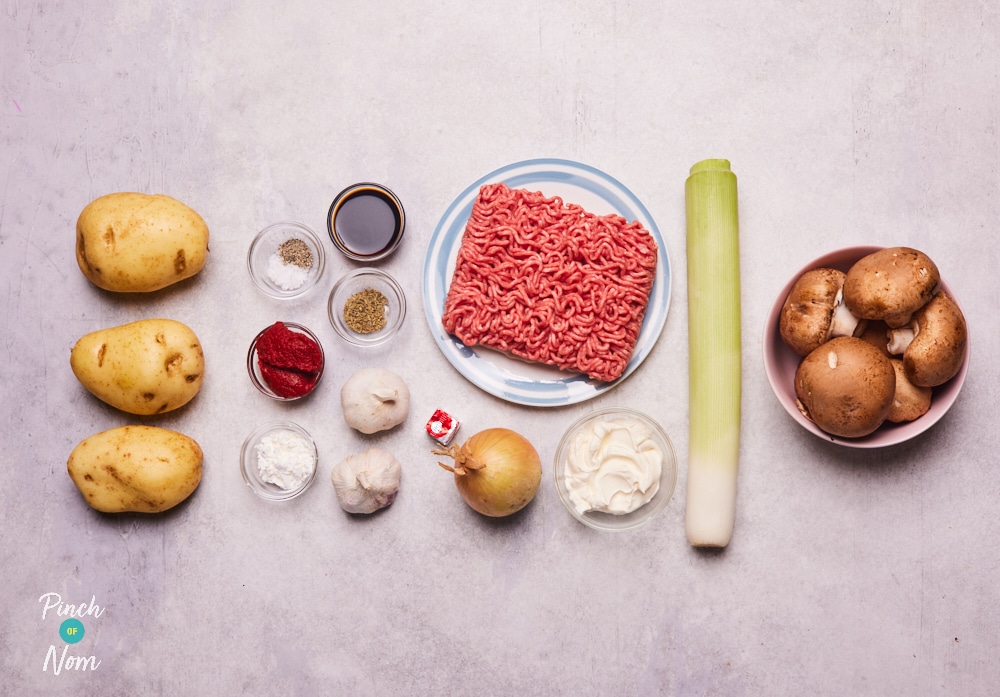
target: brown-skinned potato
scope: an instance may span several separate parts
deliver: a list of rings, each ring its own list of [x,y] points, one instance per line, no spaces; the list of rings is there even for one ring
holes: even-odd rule
[[[82,385],[96,397],[116,408],[136,415],[150,415],[168,412],[187,404],[200,391],[205,370],[203,350],[197,337],[189,327],[176,320],[157,318],[143,320],[96,331],[81,337],[72,349],[70,357],[71,368]]]
[[[170,509],[188,498],[199,485],[202,474],[203,453],[197,442],[185,435],[171,430],[145,425],[129,425],[115,428],[90,436],[79,443],[70,454],[67,464],[68,473],[88,504],[96,510],[109,513],[131,512],[156,513]]]
[[[78,219],[76,229],[76,257],[82,273],[95,285],[107,291],[134,293],[155,291],[194,276],[203,268],[207,258],[209,238],[208,226],[200,215],[182,202],[163,194],[150,195],[132,192],[120,192],[99,197],[85,206]]]

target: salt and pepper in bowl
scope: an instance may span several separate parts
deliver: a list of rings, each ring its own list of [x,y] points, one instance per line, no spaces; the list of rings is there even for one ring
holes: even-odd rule
[[[325,267],[325,251],[319,237],[308,227],[298,222],[280,222],[266,227],[255,236],[248,251],[247,262],[251,278],[258,289],[269,297],[284,300],[301,297],[319,282]]]

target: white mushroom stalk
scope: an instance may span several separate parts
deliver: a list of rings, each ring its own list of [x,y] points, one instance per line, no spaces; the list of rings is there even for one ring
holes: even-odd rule
[[[860,322],[859,318],[852,314],[843,301],[843,291],[841,288],[836,297],[832,319],[826,339],[844,336],[854,336]]]
[[[888,339],[887,350],[890,354],[897,355],[902,355],[913,341],[919,330],[916,324],[912,322],[910,324],[896,329],[890,329],[888,333]]]

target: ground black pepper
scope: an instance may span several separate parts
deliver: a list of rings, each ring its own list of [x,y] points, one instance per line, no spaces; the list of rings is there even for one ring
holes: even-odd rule
[[[309,269],[313,263],[313,258],[311,250],[307,244],[302,240],[298,238],[291,238],[281,243],[278,248],[278,252],[284,264],[292,264],[304,269]]]

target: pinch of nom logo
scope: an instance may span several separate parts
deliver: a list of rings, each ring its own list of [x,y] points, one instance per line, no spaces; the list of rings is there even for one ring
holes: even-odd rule
[[[69,653],[70,647],[79,643],[86,635],[86,628],[82,620],[89,618],[100,618],[107,609],[96,605],[96,596],[92,596],[90,603],[76,605],[63,602],[61,595],[52,591],[42,595],[38,600],[42,605],[41,618],[44,623],[47,618],[62,618],[58,628],[59,637],[63,644],[61,653],[57,648],[56,644],[52,644],[47,650],[42,669],[46,673],[51,666],[52,674],[58,676],[65,669],[79,671],[95,671],[102,663],[94,656],[85,656]]]

